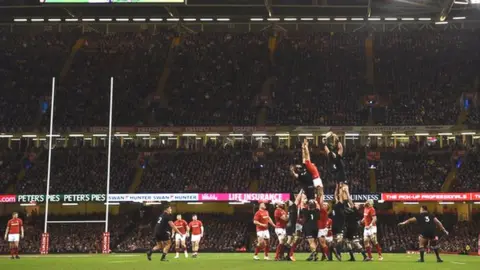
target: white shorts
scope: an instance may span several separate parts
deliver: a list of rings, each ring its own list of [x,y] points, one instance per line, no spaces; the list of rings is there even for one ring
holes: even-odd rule
[[[377,232],[377,227],[375,226],[371,226],[371,227],[367,229],[366,227],[364,230],[364,237],[369,237],[376,236]]]
[[[186,239],[186,235],[181,235],[177,233],[175,235],[175,241],[185,241]]]
[[[331,236],[327,236],[329,237],[325,237],[326,241],[330,243],[331,242],[333,242],[333,237]]]
[[[323,183],[320,177],[316,178],[313,180],[314,187],[323,187]]]
[[[286,235],[286,230],[283,228],[275,228],[275,232],[278,238],[281,239],[279,238],[284,238]]]
[[[318,238],[325,237],[327,237],[328,233],[328,228],[324,228],[326,229],[319,229],[318,234]]]
[[[303,230],[303,225],[298,223],[296,223],[296,232],[302,232]]]
[[[8,242],[19,242],[20,240],[20,234],[9,234],[8,237]]]
[[[199,242],[201,239],[202,235],[192,235],[191,237],[191,241],[194,242]]]
[[[268,230],[263,230],[265,231],[257,231],[257,237],[259,238],[266,239],[270,239],[270,235]]]

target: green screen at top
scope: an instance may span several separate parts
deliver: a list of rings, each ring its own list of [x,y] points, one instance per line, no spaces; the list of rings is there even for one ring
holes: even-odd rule
[[[45,3],[184,3],[184,0],[40,0],[40,2]]]

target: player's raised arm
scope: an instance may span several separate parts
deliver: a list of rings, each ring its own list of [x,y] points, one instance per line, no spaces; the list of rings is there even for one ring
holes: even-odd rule
[[[298,179],[299,175],[295,172],[295,168],[292,164],[290,167],[290,171],[292,175],[295,179]]]
[[[25,238],[24,237],[24,232],[23,221],[21,221],[20,224],[21,239]]]
[[[305,137],[303,144],[302,145],[302,159],[304,164],[307,160],[312,160],[310,159],[310,155],[308,147],[308,141]]]
[[[204,233],[204,227],[202,222],[200,227],[201,229],[201,234],[203,237]]]
[[[303,190],[301,190],[297,195],[295,199],[295,202],[294,203],[298,206],[300,206],[302,200]]]
[[[340,141],[337,135],[335,134],[333,134],[334,138],[335,141],[337,142],[338,152],[337,152],[339,156],[343,157],[343,151],[344,153],[343,145]]]
[[[398,224],[398,226],[402,226],[406,225],[410,223],[413,223],[417,221],[415,217],[413,217],[405,221]]]
[[[444,227],[442,223],[441,223],[435,216],[434,221],[438,228],[440,228],[447,236],[449,233]]]
[[[183,235],[178,229],[173,222],[174,221],[169,221],[168,223],[170,227],[171,227],[173,231],[180,235]]]
[[[339,190],[339,186],[340,185],[336,184],[335,192],[334,194],[335,202],[340,202]]]

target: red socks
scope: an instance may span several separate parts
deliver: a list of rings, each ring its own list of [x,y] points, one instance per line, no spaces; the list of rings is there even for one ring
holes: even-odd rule
[[[269,240],[266,239],[265,241],[265,245],[264,252],[265,257],[268,257],[269,248],[270,244],[269,246],[270,243]]]
[[[15,256],[15,248],[10,248],[10,253],[12,257]]]
[[[322,248],[323,254],[327,257],[328,257],[329,251],[329,250],[328,246],[326,246]]]
[[[283,254],[283,244],[278,244],[277,249],[276,247],[275,259],[279,259],[279,256],[282,252]]]
[[[289,257],[292,257],[294,254],[297,244],[295,243],[294,243],[291,248],[290,250]]]
[[[376,246],[377,252],[381,258],[382,255],[382,250],[379,244],[377,242]]]
[[[368,254],[368,258],[370,258],[371,260],[372,256],[372,247],[370,246],[366,248],[367,254]]]
[[[255,256],[257,256],[260,250],[260,247],[258,246],[256,246],[255,251]]]

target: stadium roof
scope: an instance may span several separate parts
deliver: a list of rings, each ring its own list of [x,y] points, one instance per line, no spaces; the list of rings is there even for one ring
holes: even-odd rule
[[[442,10],[448,15],[447,19],[455,17],[467,17],[475,20],[480,19],[480,11],[477,6],[464,1],[473,1],[471,0],[460,0],[456,1],[450,0],[188,0],[184,3],[154,4],[149,3],[99,4],[39,4],[40,0],[0,0],[0,22],[11,22],[16,18],[59,18],[63,20],[67,18],[106,18],[129,17],[150,18],[154,17],[161,18],[230,18],[232,22],[242,22],[249,21],[253,18],[273,19],[293,17],[297,18],[306,17],[350,18],[357,17],[365,18],[370,17],[374,18],[397,17],[432,18],[432,21],[438,20]],[[29,2],[29,5],[22,5],[18,2]]]

